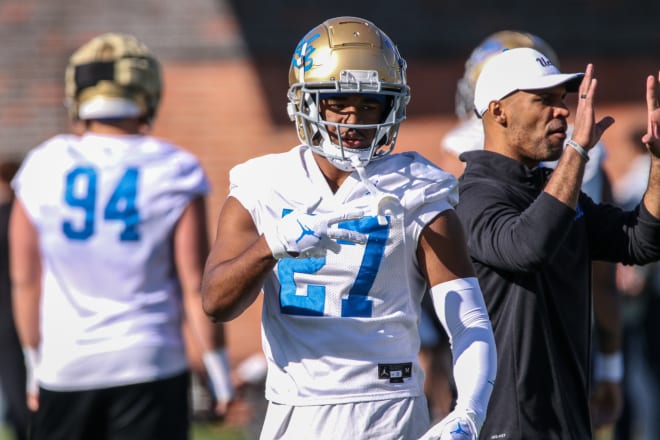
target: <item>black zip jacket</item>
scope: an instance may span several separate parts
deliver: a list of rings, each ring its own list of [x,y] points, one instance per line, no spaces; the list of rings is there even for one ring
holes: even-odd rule
[[[632,264],[642,264],[660,259],[660,219],[654,219],[643,206],[629,213],[610,205],[596,205],[586,194],[581,193],[576,211],[542,191],[552,170],[544,168],[529,169],[517,161],[490,151],[471,151],[460,156],[468,165],[459,181],[460,199],[456,211],[466,229],[469,251],[478,276],[492,322],[498,353],[497,378],[479,439],[580,440],[592,438],[589,408],[590,363],[592,314],[591,295],[591,260],[602,260]]]

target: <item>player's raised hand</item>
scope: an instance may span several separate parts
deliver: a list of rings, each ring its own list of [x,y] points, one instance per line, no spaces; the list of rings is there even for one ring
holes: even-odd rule
[[[660,81],[660,73],[659,71],[657,80],[652,74],[647,77],[646,86],[646,98],[648,114],[647,121],[647,132],[641,139],[643,143],[645,143],[650,152],[656,157],[660,157],[660,85],[658,84]]]
[[[467,410],[463,410],[455,409],[442,420],[430,428],[419,440],[477,440],[478,432],[473,411]]]
[[[362,218],[365,214],[363,210],[355,209],[348,209],[333,213],[317,215],[309,214],[315,206],[305,212],[293,211],[284,217],[271,229],[263,233],[275,259],[290,258],[300,258],[321,257],[325,255],[328,249],[337,253],[340,247],[336,240],[348,241],[358,243],[365,243],[367,237],[362,233],[337,227],[339,222]]]

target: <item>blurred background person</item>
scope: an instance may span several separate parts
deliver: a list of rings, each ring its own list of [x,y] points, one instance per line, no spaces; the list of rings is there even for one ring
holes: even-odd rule
[[[205,198],[210,186],[197,158],[176,146],[148,135],[161,99],[161,65],[144,44],[131,35],[110,33],[94,37],[71,55],[64,77],[68,108],[82,135],[59,134],[30,151],[12,182],[16,197],[10,220],[11,274],[16,325],[34,381],[28,381],[28,405],[36,412],[30,439],[68,440],[85,439],[188,439],[190,424],[189,393],[189,366],[182,331],[184,324],[197,346],[217,400],[216,410],[223,415],[232,396],[223,332],[206,318],[201,307],[200,286],[203,266],[208,250]]]
[[[0,395],[4,408],[4,413],[0,417],[9,427],[17,440],[27,440],[29,414],[25,391],[26,375],[23,355],[16,330],[12,311],[11,288],[9,269],[8,225],[13,198],[13,193],[10,183],[20,164],[18,160],[0,160],[0,391]]]

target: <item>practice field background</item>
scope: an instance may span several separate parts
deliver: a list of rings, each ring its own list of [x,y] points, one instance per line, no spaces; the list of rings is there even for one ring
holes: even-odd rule
[[[248,440],[248,438],[239,428],[233,428],[221,427],[217,425],[202,423],[196,423],[193,427],[192,434],[190,440]],[[0,427],[0,440],[14,440],[13,437],[5,427]]]
[[[0,157],[22,157],[32,148],[56,133],[69,131],[68,117],[63,107],[63,73],[69,56],[80,44],[99,33],[111,31],[133,33],[145,42],[163,62],[164,98],[153,132],[197,154],[211,181],[212,191],[208,203],[209,236],[214,237],[216,219],[228,188],[228,169],[254,156],[286,150],[298,142],[293,125],[286,116],[287,70],[296,42],[311,28],[331,16],[352,15],[374,20],[398,45],[408,64],[408,79],[413,91],[407,119],[403,124],[395,151],[415,150],[442,166],[439,141],[456,121],[453,111],[456,82],[473,47],[492,32],[503,29],[517,29],[532,32],[546,39],[559,55],[562,70],[569,72],[583,70],[587,62],[594,62],[598,79],[597,116],[612,115],[617,121],[604,135],[607,152],[606,169],[614,181],[628,170],[634,142],[632,135],[645,125],[644,79],[660,69],[659,0],[555,0],[550,10],[545,3],[522,0],[405,0],[336,0],[326,3],[303,0],[126,0],[3,0],[0,4],[0,38],[3,43],[3,55],[0,59]],[[228,324],[229,353],[233,366],[261,348],[259,322],[262,304],[258,300],[245,314]],[[197,424],[193,440],[232,439],[231,434]],[[7,440],[1,430],[0,440]]]

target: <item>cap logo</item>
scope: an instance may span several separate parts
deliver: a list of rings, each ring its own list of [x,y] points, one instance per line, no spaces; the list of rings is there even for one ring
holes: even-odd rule
[[[548,67],[553,66],[552,62],[548,59],[544,57],[535,58],[537,59],[535,60],[543,67]]]

